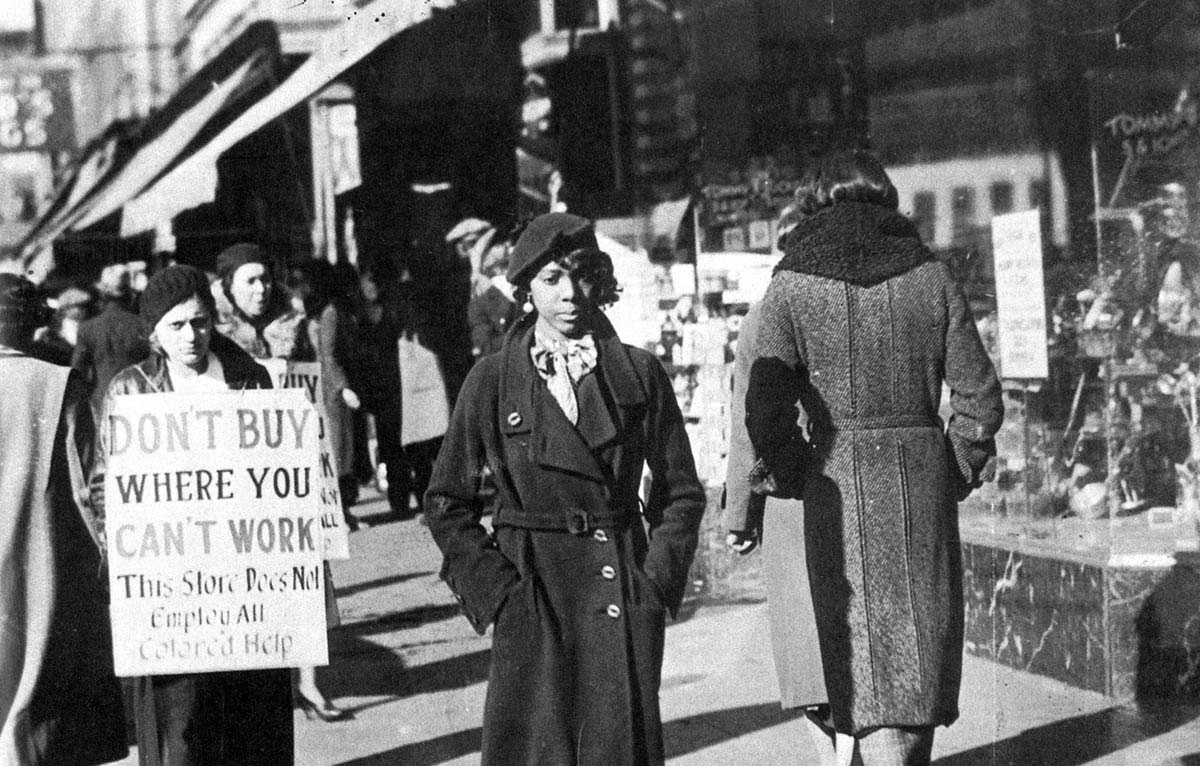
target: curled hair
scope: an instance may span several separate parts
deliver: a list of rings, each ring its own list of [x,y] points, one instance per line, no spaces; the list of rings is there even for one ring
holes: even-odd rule
[[[615,278],[611,258],[601,250],[593,248],[583,248],[546,261],[545,263],[556,263],[564,269],[572,280],[589,283],[591,287],[589,299],[592,304],[601,309],[618,301],[621,290]],[[530,297],[530,284],[536,273],[529,278],[514,286],[514,296],[518,304],[524,304]]]
[[[804,215],[811,215],[822,209],[844,202],[856,202],[874,204],[893,210],[898,209],[898,193],[879,160],[869,153],[861,150],[848,150],[834,152],[820,157],[807,166],[801,175],[799,186],[795,193],[795,204],[798,212]]]

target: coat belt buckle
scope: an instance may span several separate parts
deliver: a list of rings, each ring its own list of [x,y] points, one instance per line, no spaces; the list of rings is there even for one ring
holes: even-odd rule
[[[582,509],[569,509],[566,513],[566,523],[567,531],[573,534],[578,535],[584,534],[588,532],[590,528],[590,514],[586,511]]]

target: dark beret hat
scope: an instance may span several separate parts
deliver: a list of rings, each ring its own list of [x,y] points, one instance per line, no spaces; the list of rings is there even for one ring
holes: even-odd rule
[[[233,275],[241,266],[253,263],[258,263],[270,267],[266,255],[258,245],[251,243],[239,243],[231,246],[222,251],[217,257],[216,264],[217,273],[223,283],[227,285],[231,282]]]
[[[160,270],[151,277],[140,300],[140,314],[148,331],[152,331],[165,314],[175,306],[193,297],[198,297],[208,310],[211,316],[216,317],[215,303],[211,293],[207,277],[196,268],[183,265],[173,265]]]
[[[558,212],[545,214],[533,219],[520,235],[512,251],[507,272],[507,279],[511,284],[520,285],[527,281],[548,261],[580,249],[598,249],[593,223],[589,220],[572,214]]]
[[[53,313],[46,302],[45,296],[39,288],[23,276],[11,273],[0,273],[0,325],[33,329],[46,325],[51,320]]]

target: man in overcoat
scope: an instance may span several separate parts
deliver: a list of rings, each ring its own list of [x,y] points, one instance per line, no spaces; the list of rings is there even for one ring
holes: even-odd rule
[[[442,573],[477,632],[495,623],[492,662],[483,723],[483,763],[492,766],[526,764],[587,764],[598,766],[663,763],[663,747],[658,698],[666,612],[675,613],[683,597],[705,499],[668,375],[651,354],[622,344],[598,309],[617,297],[609,258],[598,250],[591,222],[576,216],[553,212],[533,220],[515,245],[508,276],[523,303],[528,296],[534,308],[511,328],[500,353],[481,359],[466,381],[445,438],[425,504],[430,529],[445,558]],[[492,535],[480,523],[484,500],[479,488],[489,472],[497,490]],[[649,465],[654,482],[644,509],[638,495],[644,463]]]

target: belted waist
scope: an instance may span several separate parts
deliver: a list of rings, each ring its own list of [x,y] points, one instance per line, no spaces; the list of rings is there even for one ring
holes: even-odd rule
[[[895,415],[855,417],[832,417],[832,425],[835,430],[875,430],[899,428],[942,428],[940,416],[923,414],[893,414]]]
[[[577,508],[566,508],[561,513],[533,512],[520,509],[502,508],[495,511],[493,523],[498,526],[503,525],[531,529],[567,531],[573,534],[583,534],[600,527],[609,528],[622,528],[629,525],[635,517],[634,513],[614,511],[596,513]]]

